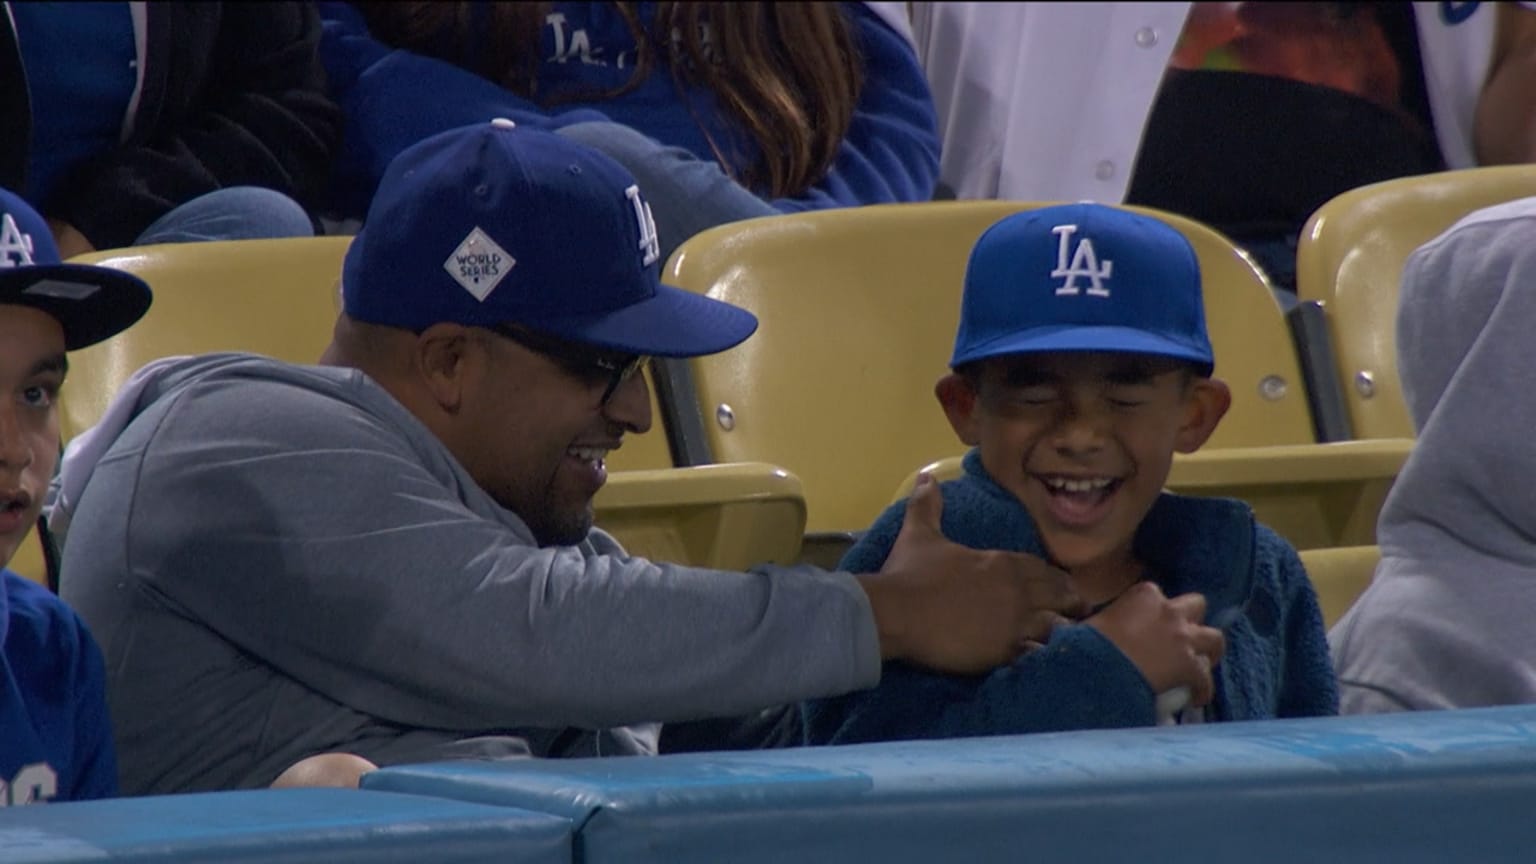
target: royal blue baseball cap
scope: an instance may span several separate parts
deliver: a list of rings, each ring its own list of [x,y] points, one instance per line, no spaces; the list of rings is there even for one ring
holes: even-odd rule
[[[1069,351],[1129,352],[1171,357],[1194,362],[1208,375],[1215,364],[1204,315],[1201,275],[1195,250],[1181,232],[1156,218],[1091,202],[1042,208],[1010,215],[987,229],[974,245],[966,271],[960,321],[951,367],[1005,354]]]
[[[342,275],[343,310],[355,320],[419,331],[443,321],[475,326],[515,324],[575,342],[631,354],[682,358],[719,352],[740,343],[757,329],[756,317],[739,307],[659,283],[659,246],[650,210],[633,177],[610,157],[558,135],[498,119],[441,133],[410,146],[392,161],[382,178],[362,228],[347,252]]]
[[[62,263],[52,232],[43,217],[20,196],[0,188],[0,304],[28,306],[47,313],[61,323],[67,351],[86,347],[115,335],[139,320],[150,306],[152,295],[148,285],[137,277],[123,271],[103,267]]]

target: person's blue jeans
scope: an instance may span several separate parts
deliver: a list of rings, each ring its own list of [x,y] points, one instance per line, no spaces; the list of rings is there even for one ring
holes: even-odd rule
[[[240,186],[216,190],[186,202],[160,217],[141,233],[133,245],[209,241],[314,236],[313,223],[303,207],[287,196],[274,190],[258,187]]]
[[[627,169],[635,178],[643,196],[650,204],[658,235],[662,262],[666,262],[677,247],[696,233],[721,224],[779,213],[771,205],[727,176],[715,162],[700,159],[685,149],[663,145],[630,127],[611,122],[590,121],[568,125],[557,130],[559,134],[604,153]]]

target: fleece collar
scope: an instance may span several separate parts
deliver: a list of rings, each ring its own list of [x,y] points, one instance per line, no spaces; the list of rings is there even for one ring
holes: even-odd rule
[[[1190,497],[1165,492],[1158,497],[1139,528],[1132,544],[1136,555],[1149,567],[1162,590],[1169,596],[1192,592],[1203,593],[1207,602],[1207,622],[1221,627],[1240,614],[1254,590],[1255,521],[1249,505],[1235,499]],[[1015,496],[992,480],[981,461],[979,451],[973,448],[961,461],[965,472],[986,494],[1004,504],[1023,509]],[[1023,548],[1044,558],[1045,550],[1032,519],[1026,518],[1028,536],[1021,538]]]

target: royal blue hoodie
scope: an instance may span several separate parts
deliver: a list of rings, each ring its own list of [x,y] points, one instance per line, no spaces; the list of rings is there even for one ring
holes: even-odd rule
[[[5,569],[0,602],[0,740],[0,806],[109,797],[117,794],[117,765],[104,691],[104,668],[99,648],[77,615],[48,590]]]

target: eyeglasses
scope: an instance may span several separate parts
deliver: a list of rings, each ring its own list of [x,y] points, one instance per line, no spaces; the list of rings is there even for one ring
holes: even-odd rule
[[[487,326],[489,330],[553,361],[568,373],[588,382],[606,384],[599,405],[606,405],[620,386],[636,374],[649,359],[647,355],[635,355],[609,351],[534,332],[523,328],[504,324]]]

